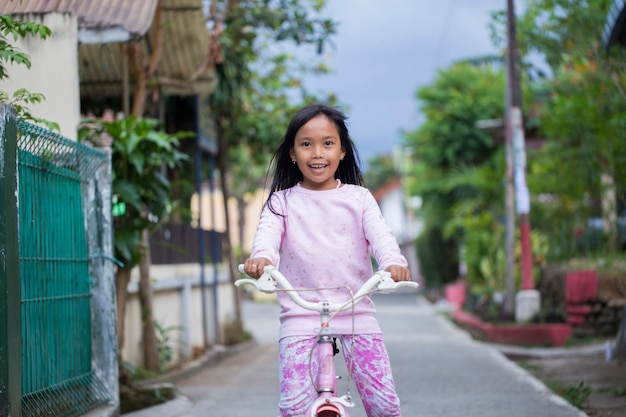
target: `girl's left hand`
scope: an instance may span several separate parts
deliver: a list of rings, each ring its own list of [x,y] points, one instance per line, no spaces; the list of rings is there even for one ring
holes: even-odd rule
[[[390,273],[392,278],[395,282],[402,281],[410,281],[411,279],[410,272],[408,268],[402,266],[396,265],[392,265],[388,267],[387,266],[386,271]]]

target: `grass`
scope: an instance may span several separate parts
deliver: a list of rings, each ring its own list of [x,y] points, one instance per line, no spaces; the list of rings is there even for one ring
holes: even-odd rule
[[[123,414],[161,404],[175,397],[175,389],[171,386],[164,386],[166,385],[149,388],[141,388],[126,386],[120,386],[120,405],[121,413]]]
[[[243,327],[243,323],[239,321],[229,318],[224,324],[223,328],[224,330],[224,344],[227,346],[231,346],[252,339],[252,334]]]
[[[584,336],[585,337],[577,336],[572,336],[566,343],[565,347],[576,347],[592,345],[605,343],[614,339],[604,337],[600,337]]]
[[[558,395],[560,396],[577,408],[582,409],[586,406],[590,396],[593,391],[592,388],[588,386],[582,381],[577,385],[563,385],[562,383],[553,381],[547,384],[550,389]]]
[[[616,388],[612,388],[610,391],[613,396],[617,397],[626,396],[626,385],[621,387]]]
[[[538,371],[542,368],[538,365],[534,364],[532,364],[524,360],[520,360],[515,362],[524,369],[531,372]]]
[[[607,387],[600,389],[595,390],[600,393],[607,393],[615,397],[619,397],[626,396],[626,386],[622,386],[624,387]]]

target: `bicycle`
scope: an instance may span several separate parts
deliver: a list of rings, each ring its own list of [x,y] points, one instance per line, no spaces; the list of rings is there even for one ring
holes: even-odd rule
[[[401,287],[418,288],[418,283],[410,281],[393,282],[391,274],[385,271],[378,271],[364,283],[358,291],[348,300],[342,303],[332,303],[328,301],[310,302],[302,298],[298,293],[301,289],[294,289],[287,279],[276,267],[269,265],[264,268],[264,272],[258,280],[248,278],[240,279],[234,283],[238,287],[246,283],[255,286],[257,290],[266,293],[274,293],[278,291],[284,291],[302,308],[320,313],[320,328],[316,330],[318,339],[317,348],[319,371],[316,379],[313,383],[318,393],[317,399],[311,403],[306,412],[305,417],[349,417],[347,409],[355,406],[350,394],[348,385],[347,393],[341,396],[337,396],[337,376],[334,359],[336,351],[334,339],[339,336],[332,333],[330,322],[334,314],[352,308],[365,297],[373,292],[389,293]],[[239,271],[244,273],[243,265],[239,265]]]

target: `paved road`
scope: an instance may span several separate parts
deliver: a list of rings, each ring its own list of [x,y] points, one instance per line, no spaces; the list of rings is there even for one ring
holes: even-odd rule
[[[544,385],[489,346],[472,340],[467,334],[454,326],[422,298],[413,293],[376,295],[379,319],[383,329],[392,364],[398,392],[405,417],[503,417],[582,417],[587,416],[550,392]],[[243,307],[244,321],[258,341],[254,346],[204,369],[185,379],[175,381],[183,396],[162,409],[128,414],[124,417],[145,417],[149,416],[170,417],[275,417],[277,413],[277,350],[276,345],[278,308],[276,304],[245,301]],[[354,389],[357,405],[351,412],[351,417],[366,417]],[[340,389],[345,387],[346,377],[340,383]],[[345,376],[345,367],[338,371]]]

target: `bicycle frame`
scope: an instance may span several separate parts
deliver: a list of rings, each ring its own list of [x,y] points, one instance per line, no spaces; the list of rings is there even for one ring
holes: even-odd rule
[[[244,284],[249,284],[254,286],[260,291],[267,293],[275,293],[279,287],[284,291],[301,307],[319,313],[321,326],[317,341],[318,347],[317,351],[319,370],[315,383],[318,397],[307,409],[306,417],[349,417],[347,409],[355,406],[349,395],[337,396],[337,377],[334,359],[333,336],[330,321],[332,314],[351,308],[372,292],[389,293],[403,286],[417,288],[418,284],[410,281],[394,282],[387,271],[379,271],[366,281],[350,300],[343,303],[332,303],[328,301],[310,302],[303,299],[291,285],[287,279],[272,265],[265,267],[263,275],[257,280],[251,279],[240,279],[234,283],[238,287]],[[239,271],[243,273],[243,265],[239,265]]]

